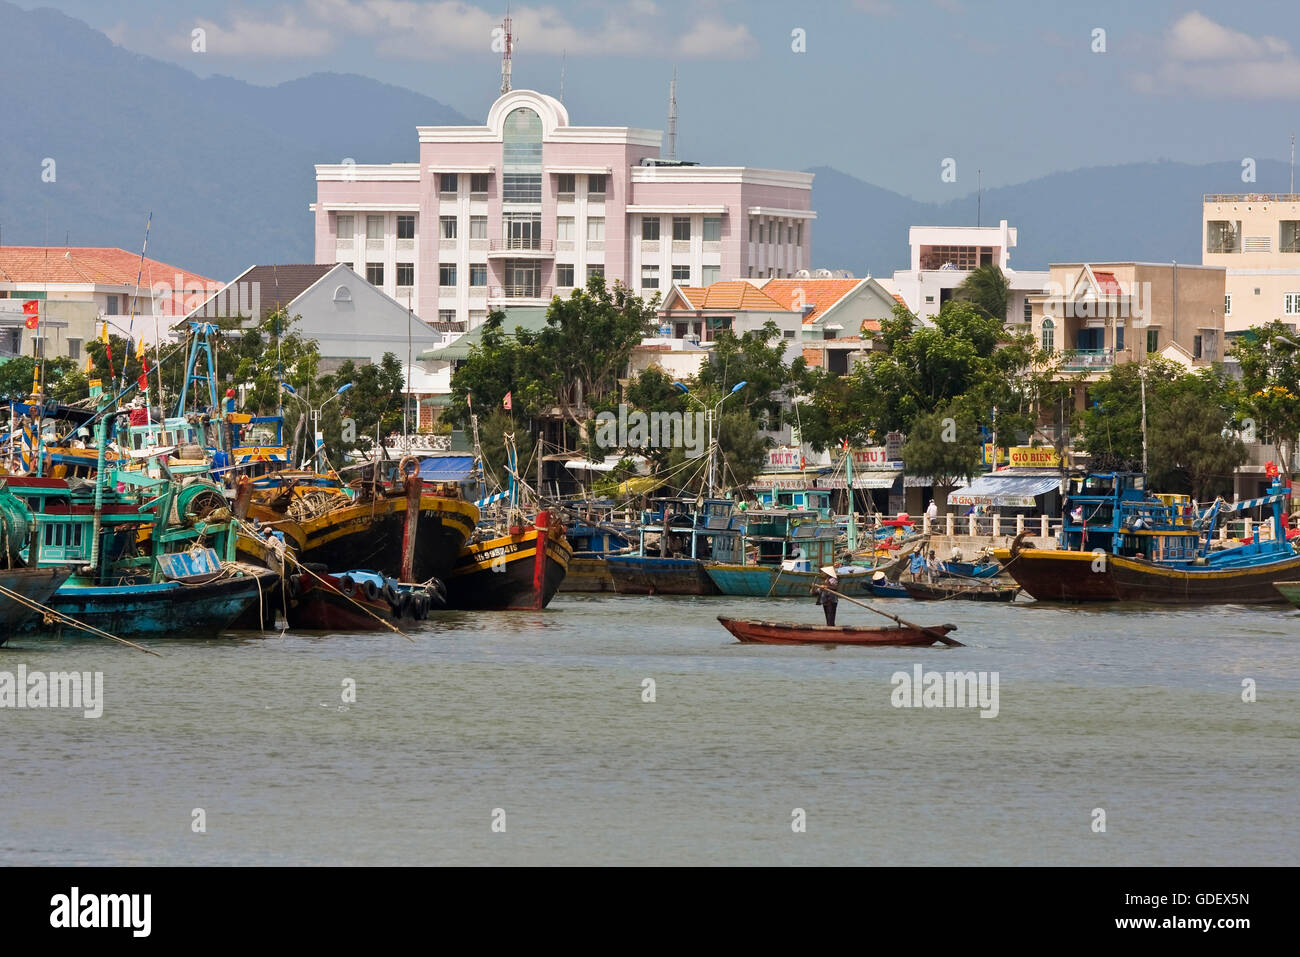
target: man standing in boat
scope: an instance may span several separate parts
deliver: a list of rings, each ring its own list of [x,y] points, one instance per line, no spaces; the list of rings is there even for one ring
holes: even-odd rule
[[[822,606],[824,612],[826,624],[830,626],[834,626],[837,609],[838,597],[834,592],[838,587],[838,579],[832,570],[823,569],[822,573],[827,579],[824,585],[815,586],[817,593],[816,604]]]

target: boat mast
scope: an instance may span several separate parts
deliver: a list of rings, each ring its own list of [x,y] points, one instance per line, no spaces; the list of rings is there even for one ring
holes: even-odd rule
[[[846,473],[846,487],[848,495],[848,547],[850,555],[857,550],[857,534],[855,518],[855,508],[852,467],[852,452],[847,438],[844,442]]]

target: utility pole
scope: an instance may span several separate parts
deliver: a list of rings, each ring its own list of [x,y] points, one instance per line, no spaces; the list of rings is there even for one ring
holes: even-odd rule
[[[1144,363],[1139,369],[1142,423],[1142,465],[1144,476],[1148,473],[1147,447],[1147,419],[1145,389],[1146,367]]]

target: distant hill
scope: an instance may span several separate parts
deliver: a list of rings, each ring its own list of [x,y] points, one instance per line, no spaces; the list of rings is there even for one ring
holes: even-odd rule
[[[1131,260],[1200,263],[1201,197],[1210,192],[1286,192],[1289,174],[1286,163],[1262,160],[1257,163],[1257,182],[1244,185],[1239,163],[1198,165],[1164,162],[1086,168],[1053,174],[1018,185],[984,190],[978,222],[995,226],[1002,218],[1018,229],[1018,244],[1011,252],[1010,264],[1017,269],[1044,268],[1052,262]],[[812,228],[814,266],[848,269],[858,276],[884,276],[909,267],[908,227],[912,225],[976,225],[977,199],[973,194],[943,203],[924,203],[872,185],[829,167],[816,167],[812,201],[819,215]]]
[[[465,116],[429,97],[356,75],[317,74],[273,87],[260,87],[225,77],[202,79],[181,68],[124,50],[84,23],[49,9],[26,11],[0,0],[0,32],[6,52],[0,59],[0,114],[5,120],[0,142],[0,241],[6,244],[62,244],[140,248],[148,210],[154,211],[148,254],[216,279],[228,280],[255,262],[311,262],[315,254],[310,204],[315,198],[313,165],[351,157],[360,163],[414,161],[419,157],[415,126],[469,123]],[[42,164],[46,157],[55,160],[55,183],[41,182]]]
[[[148,210],[155,213],[148,254],[223,281],[255,263],[303,263],[314,259],[313,222],[307,207],[315,198],[313,165],[351,157],[361,164],[417,160],[416,125],[469,124],[465,116],[429,97],[356,75],[318,74],[268,88],[224,77],[202,79],[179,67],[127,51],[84,23],[48,9],[26,11],[0,0],[0,32],[7,53],[0,60],[0,243],[59,244],[139,247]],[[1199,262],[1200,199],[1203,192],[1245,192],[1238,164],[1191,165],[1162,162],[1074,170],[983,193],[981,220],[985,225],[1005,218],[1020,231],[1010,262],[1017,268],[1041,268],[1054,261],[1133,259]],[[822,166],[814,182],[813,265],[884,276],[908,265],[908,226],[976,224],[976,198],[973,194],[941,204],[920,202]],[[1259,161],[1256,191],[1282,191],[1288,179],[1284,163]],[[56,182],[41,182],[44,158],[55,160]]]

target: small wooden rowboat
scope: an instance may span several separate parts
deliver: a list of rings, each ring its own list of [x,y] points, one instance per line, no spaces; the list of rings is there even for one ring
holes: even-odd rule
[[[908,626],[869,627],[816,625],[734,618],[718,616],[719,622],[741,642],[772,644],[837,644],[899,646],[929,646],[956,629],[955,625],[947,624],[923,627]]]

